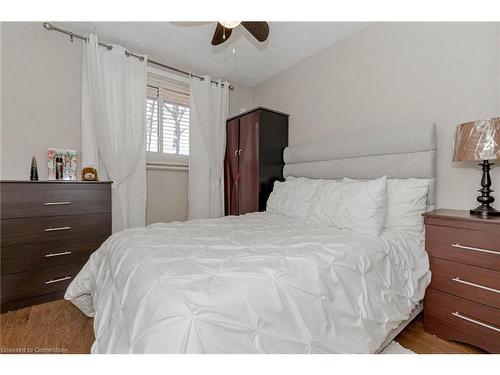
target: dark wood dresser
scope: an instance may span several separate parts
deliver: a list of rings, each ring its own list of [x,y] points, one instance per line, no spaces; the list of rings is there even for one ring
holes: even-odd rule
[[[425,214],[426,248],[430,258],[430,266],[432,274],[432,281],[426,292],[424,304],[424,330],[447,340],[462,342],[476,346],[493,353],[500,353],[500,217],[484,219],[475,215],[470,215],[467,211],[449,210],[438,210]]]
[[[0,273],[1,281],[1,313],[8,311],[52,300],[61,298],[72,279],[77,274],[92,252],[98,248],[111,233],[111,182],[1,181],[0,185],[1,255]]]

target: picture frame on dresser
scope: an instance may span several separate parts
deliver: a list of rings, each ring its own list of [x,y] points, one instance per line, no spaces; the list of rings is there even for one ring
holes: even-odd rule
[[[1,238],[0,243],[1,261],[0,265],[1,291],[0,309],[2,313],[28,306],[62,298],[67,287],[94,251],[111,235],[111,182],[105,181],[96,182],[78,181],[0,181],[0,214]]]
[[[446,340],[462,342],[473,345],[491,353],[500,353],[500,217],[472,215],[467,211],[440,209],[424,214],[426,250],[428,254],[432,276],[431,283],[426,291],[424,303],[424,330]]]

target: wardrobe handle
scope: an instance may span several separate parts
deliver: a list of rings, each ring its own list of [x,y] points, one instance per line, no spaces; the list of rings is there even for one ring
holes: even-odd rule
[[[239,149],[238,154],[239,155],[241,156],[242,153],[242,149]]]
[[[234,156],[237,157],[238,155],[238,150],[235,150],[234,152]]]

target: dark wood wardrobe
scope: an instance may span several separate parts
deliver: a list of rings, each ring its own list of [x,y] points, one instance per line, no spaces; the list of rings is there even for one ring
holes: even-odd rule
[[[283,151],[288,145],[288,115],[262,107],[258,107],[227,120],[226,127],[226,150],[224,166],[225,190],[225,215],[236,215],[265,210],[267,199],[273,188],[274,181],[283,179]]]

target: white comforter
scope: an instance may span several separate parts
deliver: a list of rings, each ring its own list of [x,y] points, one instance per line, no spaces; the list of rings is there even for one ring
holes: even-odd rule
[[[94,316],[95,341],[91,352],[99,353],[369,353],[377,350],[389,332],[408,316],[415,305],[422,299],[430,278],[427,256],[423,248],[423,240],[410,235],[383,233],[380,237],[366,236],[305,223],[301,221],[267,213],[256,213],[237,217],[151,225],[145,228],[127,230],[113,235],[96,251],[68,288],[65,296],[89,316]]]

